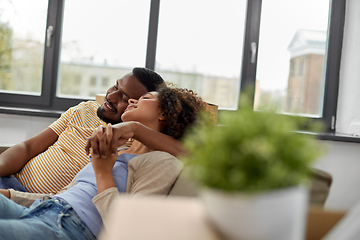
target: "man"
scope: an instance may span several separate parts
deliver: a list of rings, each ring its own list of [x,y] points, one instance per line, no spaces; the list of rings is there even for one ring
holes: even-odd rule
[[[17,190],[27,191],[37,193],[56,193],[70,182],[78,172],[89,162],[89,158],[84,151],[87,140],[98,126],[105,126],[107,122],[113,124],[121,122],[121,116],[128,104],[128,99],[132,98],[137,99],[145,93],[150,91],[154,91],[158,85],[164,82],[162,78],[155,72],[145,68],[134,68],[132,72],[128,74],[116,81],[115,85],[108,89],[104,103],[101,105],[93,101],[83,102],[78,105],[67,110],[60,118],[39,134],[29,139],[10,148],[0,155],[0,188],[13,188]],[[181,146],[176,140],[168,136],[152,130],[134,122],[130,122],[116,129],[116,133],[119,139],[123,139],[126,137],[132,137],[140,141],[155,150],[161,150],[176,155],[181,151]],[[14,174],[15,178],[8,176]],[[157,138],[157,142],[152,140]]]

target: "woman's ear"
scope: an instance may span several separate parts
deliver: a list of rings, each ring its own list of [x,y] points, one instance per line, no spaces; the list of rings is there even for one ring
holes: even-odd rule
[[[161,121],[165,120],[165,115],[163,110],[159,116],[159,120]]]

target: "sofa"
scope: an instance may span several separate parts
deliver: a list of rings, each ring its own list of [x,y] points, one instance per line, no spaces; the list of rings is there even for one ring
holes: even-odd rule
[[[328,196],[332,182],[332,176],[328,173],[324,171],[317,169],[313,169],[313,177],[311,181],[310,192],[309,204],[318,206],[323,207]],[[195,183],[191,181],[186,177],[187,173],[187,168],[185,167],[180,174],[178,178],[174,184],[168,196],[182,196],[193,197],[198,196],[199,190]]]

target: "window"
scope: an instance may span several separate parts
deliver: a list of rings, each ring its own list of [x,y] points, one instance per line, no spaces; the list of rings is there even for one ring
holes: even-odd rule
[[[0,34],[1,38],[0,43],[0,74],[1,84],[0,89],[2,92],[35,95],[40,95],[41,89],[42,70],[44,53],[44,44],[43,42],[47,11],[47,0],[38,0],[34,1],[0,1]]]
[[[187,88],[193,89],[206,101],[218,105],[220,109],[236,109],[237,107],[240,85],[241,59],[242,57],[242,44],[244,36],[244,31],[246,11],[246,0],[241,1],[237,0],[215,1],[197,0],[199,1],[185,0],[165,0],[160,2],[159,26],[158,35],[155,70],[161,74],[166,80]]]
[[[130,71],[135,66],[144,66],[146,56],[147,36],[148,24],[150,8],[150,0],[134,1],[130,0],[114,1],[82,0],[70,0],[65,2],[64,12],[60,64],[59,87],[56,93],[57,97],[68,97],[69,93],[65,91],[61,91],[61,86],[70,84],[65,76],[69,74],[78,74],[82,76],[81,89],[74,94],[79,98],[94,98],[92,87],[96,85],[95,93],[104,93],[104,89],[108,89],[111,85],[102,85],[100,80],[106,76],[114,80],[110,84]],[[81,17],[79,17],[79,9],[81,9]],[[93,77],[91,75],[95,76],[95,83]]]
[[[43,91],[43,84],[42,84],[44,60],[44,44],[47,14],[48,10],[48,2],[44,0],[27,1],[23,0],[15,1],[1,1],[0,5],[0,92],[1,96],[7,96],[7,100],[11,101],[16,100],[18,96],[25,95],[30,96],[26,99],[31,103],[42,103],[34,99],[39,98]]]
[[[90,86],[94,87],[95,85],[96,87],[96,77],[92,76],[91,78],[90,76],[90,83],[89,81]]]
[[[266,104],[270,101],[278,104],[279,112],[311,115],[315,117],[321,117],[322,113],[322,108],[321,101],[323,97],[324,75],[323,67],[325,58],[328,26],[329,0],[274,0],[272,1],[263,1],[261,13],[260,33],[257,62],[256,80],[259,82],[260,87],[256,93],[260,100],[258,105],[254,106],[255,109],[261,108],[261,105]],[[289,63],[292,59],[296,69],[289,75]],[[296,103],[290,106],[286,104],[288,98],[297,99]],[[305,58],[309,59],[305,63]]]
[[[0,75],[0,109],[6,110],[14,108],[34,109],[35,115],[40,109],[44,114],[54,112],[56,115],[83,100],[95,98],[94,93],[103,93],[120,77],[131,71],[134,66],[144,66],[146,55],[148,27],[150,8],[150,0],[143,0],[139,2],[128,0],[118,1],[74,0],[70,1],[60,0],[38,0],[34,1],[16,0],[5,0],[0,2],[0,25],[1,37],[0,48],[4,48],[5,54],[0,51],[1,66]],[[105,76],[114,80],[101,82]],[[95,76],[95,86],[94,81],[91,76]]]
[[[241,85],[241,91],[252,85],[255,90],[254,95],[254,109],[256,110],[269,103],[275,104],[281,113],[294,114],[311,118],[315,120],[320,119],[325,121],[327,131],[334,131],[335,125],[336,108],[342,41],[345,7],[345,1],[337,0],[330,1],[322,0],[283,0],[265,1],[256,0],[248,2],[248,19],[253,20],[247,23],[247,31],[245,36],[243,66]]]
[[[108,88],[110,85],[110,79],[107,77],[103,77],[102,80],[102,87]]]
[[[58,114],[81,101],[94,98],[95,94],[105,92],[115,80],[129,72],[134,66],[144,66],[159,72],[166,80],[194,90],[207,101],[218,105],[221,110],[236,109],[240,92],[250,86],[254,89],[254,110],[269,100],[281,105],[280,112],[288,114],[299,113],[306,117],[325,120],[328,131],[334,131],[342,39],[345,10],[345,0],[276,0],[272,1],[252,0],[199,1],[181,0],[141,0],[137,1],[57,0],[5,0],[0,2],[0,111],[6,112],[10,110],[17,112],[19,108],[34,110],[31,114],[39,111]]]

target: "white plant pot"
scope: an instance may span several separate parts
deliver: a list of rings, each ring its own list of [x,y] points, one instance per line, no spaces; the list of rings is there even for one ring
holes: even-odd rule
[[[305,235],[305,226],[307,217],[308,197],[308,188],[301,186],[299,187],[294,187],[277,190],[251,195],[239,193],[228,193],[213,189],[206,189],[201,193],[210,219],[225,239],[235,240],[303,240]]]

